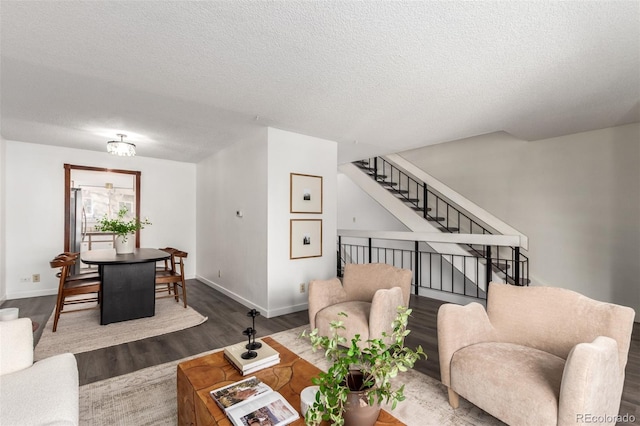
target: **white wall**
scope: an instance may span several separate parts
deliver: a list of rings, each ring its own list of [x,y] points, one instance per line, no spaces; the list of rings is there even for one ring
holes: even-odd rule
[[[529,236],[530,272],[535,284],[549,285],[572,289],[592,298],[630,306],[640,312],[640,124],[627,125],[532,142],[521,141],[505,134],[494,134],[426,147],[402,153],[402,156],[479,205]]]
[[[265,128],[252,139],[238,142],[197,164],[197,195],[198,262],[197,278],[244,304],[259,309],[264,316],[268,309],[267,282],[267,133]],[[242,212],[242,218],[235,216],[238,209]]]
[[[273,316],[306,309],[308,305],[308,294],[299,292],[301,282],[308,288],[308,281],[315,279],[328,279],[336,276],[337,202],[337,143],[335,142],[276,129],[268,128],[268,283],[269,311]],[[290,173],[323,176],[323,214],[290,214]],[[322,219],[322,257],[290,260],[290,230],[290,219]]]
[[[148,216],[153,224],[141,231],[141,247],[157,247],[174,246],[190,253],[185,270],[188,277],[194,277],[196,266],[195,164],[169,161],[140,157],[116,157],[105,153],[10,141],[6,141],[5,170],[6,187],[5,224],[6,249],[4,253],[7,299],[57,294],[57,280],[48,263],[54,256],[64,250],[64,163],[79,165],[141,171],[141,216]],[[41,283],[20,282],[20,277],[29,277],[36,272],[41,275]]]
[[[342,173],[338,173],[337,180],[338,201],[337,214],[337,229],[373,230],[396,231],[408,231],[409,229],[352,181],[350,178]]]
[[[6,248],[6,240],[5,236],[6,232],[5,215],[5,196],[6,192],[5,188],[6,154],[6,143],[4,138],[0,137],[0,303],[6,299],[6,262],[5,258]]]
[[[308,294],[299,292],[299,284],[314,279],[323,279],[335,276],[336,262],[335,246],[336,236],[336,185],[337,143],[270,128],[265,128],[252,139],[240,141],[197,164],[198,267],[197,278],[243,304],[258,309],[263,316],[271,317],[306,309]],[[324,192],[323,215],[293,215],[289,213],[289,178],[291,172],[323,176]],[[294,217],[323,218],[323,256],[319,258],[289,260],[289,220]],[[238,210],[242,211],[242,218],[235,216]]]

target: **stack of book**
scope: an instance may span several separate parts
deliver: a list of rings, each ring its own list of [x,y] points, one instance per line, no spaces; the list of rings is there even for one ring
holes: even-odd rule
[[[260,342],[262,346],[257,349],[252,350],[257,353],[256,357],[248,359],[243,359],[242,354],[247,352],[246,346],[246,342],[229,346],[224,349],[224,356],[243,376],[277,364],[280,362],[280,356],[278,352],[260,339],[256,339],[256,342]]]

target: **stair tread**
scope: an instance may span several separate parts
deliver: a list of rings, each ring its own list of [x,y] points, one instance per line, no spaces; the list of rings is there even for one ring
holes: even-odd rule
[[[498,268],[502,270],[503,269],[509,269],[513,266],[508,262],[504,261],[493,261],[492,264],[493,265]]]

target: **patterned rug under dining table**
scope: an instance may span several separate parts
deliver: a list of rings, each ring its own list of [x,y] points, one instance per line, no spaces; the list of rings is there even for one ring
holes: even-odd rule
[[[223,350],[215,353],[180,363],[177,367],[177,384],[178,424],[205,426],[213,425],[232,426],[231,422],[209,394],[211,390],[243,379],[239,372],[226,361],[223,355]],[[300,357],[270,337],[266,337],[262,340],[278,351],[280,355],[281,362],[275,366],[264,369],[252,374],[281,394],[296,410],[300,411],[300,393],[306,387],[312,385],[311,378],[317,375],[321,370]],[[382,410],[375,426],[405,425],[386,411]],[[291,424],[296,425],[305,425],[302,417]]]

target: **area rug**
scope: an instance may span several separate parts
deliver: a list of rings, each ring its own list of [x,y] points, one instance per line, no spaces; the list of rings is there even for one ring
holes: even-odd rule
[[[127,425],[133,426],[154,425],[177,425],[176,390],[176,365],[191,357],[136,371],[136,372],[86,385],[80,387],[80,425],[100,426]],[[459,408],[454,410],[449,406],[445,387],[437,381],[416,371],[412,370],[398,377],[406,384],[405,393],[407,399],[399,404],[395,410],[385,407],[389,411],[397,418],[409,426],[465,426],[476,425],[487,426],[504,424],[461,398]],[[272,337],[306,360],[325,370],[328,366],[321,352],[313,352],[308,342],[298,337],[304,326],[272,335]],[[196,355],[196,357],[215,352],[216,350]]]
[[[190,307],[184,308],[183,303],[176,303],[172,298],[156,299],[155,316],[105,325],[100,325],[100,314],[98,309],[62,314],[59,320],[56,333],[52,331],[54,315],[50,317],[35,349],[34,358],[38,360],[57,354],[66,352],[80,353],[169,333],[199,325],[208,319]]]

